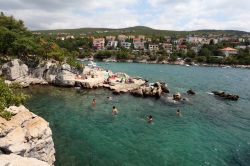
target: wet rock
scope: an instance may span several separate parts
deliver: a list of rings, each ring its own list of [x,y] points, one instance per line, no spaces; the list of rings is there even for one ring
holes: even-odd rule
[[[173,94],[173,100],[178,101],[179,101],[183,98],[182,97],[180,93],[175,93],[177,94]]]
[[[195,95],[196,93],[191,89],[190,88],[187,92],[188,95]]]
[[[239,96],[237,95],[226,93],[222,91],[212,91],[212,93],[216,96],[221,97],[219,98],[230,100],[237,101],[239,98]]]

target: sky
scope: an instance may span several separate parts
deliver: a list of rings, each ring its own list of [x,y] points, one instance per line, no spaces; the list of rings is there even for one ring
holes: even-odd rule
[[[23,20],[28,28],[32,30],[53,29],[68,29],[88,27],[117,28],[122,28],[134,26],[146,26],[157,29],[172,30],[189,30],[210,29],[233,30],[241,30],[250,32],[250,0],[0,0],[0,11],[3,11],[7,15],[12,15],[17,18]]]

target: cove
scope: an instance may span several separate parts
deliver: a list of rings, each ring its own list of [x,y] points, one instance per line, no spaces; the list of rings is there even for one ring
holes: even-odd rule
[[[72,88],[65,88],[41,86],[31,87],[25,91],[32,96],[25,105],[33,112],[44,118],[49,122],[52,129],[56,152],[56,166],[81,165],[193,165],[248,165],[250,161],[250,88],[249,84],[250,80],[250,71],[242,69],[229,69],[198,67],[172,66],[173,65],[122,63],[99,63],[99,65],[117,72],[119,71],[128,73],[129,75],[140,76],[147,79],[151,82],[160,80],[166,82],[172,92],[184,92],[190,88],[196,91],[197,95],[190,97],[190,102],[185,104],[178,105],[168,104],[152,98],[137,98],[127,94],[117,95],[113,95],[111,91],[105,89],[87,90],[80,92]],[[216,98],[206,93],[213,90],[222,90],[236,94],[242,97],[237,101],[225,101]],[[118,116],[112,117],[111,112],[113,104],[120,110]],[[150,114],[155,118],[153,124],[146,123],[145,117]],[[96,108],[92,108],[91,104],[92,98],[96,98],[97,104]],[[176,109],[181,110],[183,117],[176,116]],[[107,96],[112,96],[112,101],[107,100]]]

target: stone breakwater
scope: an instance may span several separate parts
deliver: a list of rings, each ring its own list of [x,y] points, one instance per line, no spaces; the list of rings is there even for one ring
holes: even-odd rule
[[[23,106],[16,107],[15,105],[10,107],[5,110],[14,114],[14,116],[8,121],[0,117],[0,165],[37,165],[42,166],[53,165],[55,161],[55,152],[54,145],[52,137],[52,133],[48,123],[42,118],[38,116],[31,112]]]

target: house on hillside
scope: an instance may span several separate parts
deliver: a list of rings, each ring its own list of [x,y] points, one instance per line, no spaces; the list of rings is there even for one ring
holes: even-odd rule
[[[138,35],[138,38],[142,40],[145,40],[145,35]]]
[[[137,49],[144,49],[145,48],[144,43],[145,43],[142,39],[138,38],[134,38],[133,40],[134,48]]]
[[[238,50],[233,48],[228,47],[226,48],[221,49],[218,51],[220,51],[227,57],[233,55],[237,55],[238,54]]]
[[[127,49],[130,49],[131,47],[131,43],[129,42],[121,42],[121,46]]]
[[[185,53],[186,55],[187,51],[187,46],[185,45],[178,45],[177,44],[176,49]]]
[[[169,54],[171,54],[173,49],[172,44],[167,43],[163,43],[162,46],[163,50],[164,50]]]
[[[118,41],[108,41],[107,46],[107,47],[111,48],[109,47],[116,48],[118,44]]]
[[[118,40],[121,42],[125,41],[128,37],[125,35],[118,35]]]
[[[93,40],[93,48],[99,50],[100,50],[104,49],[105,45],[105,39],[103,38],[96,38],[94,39]]]
[[[105,37],[107,41],[113,41],[117,38],[114,36],[107,36]]]
[[[150,51],[158,51],[159,49],[159,45],[155,44],[149,44],[149,48],[148,46],[149,50]]]

